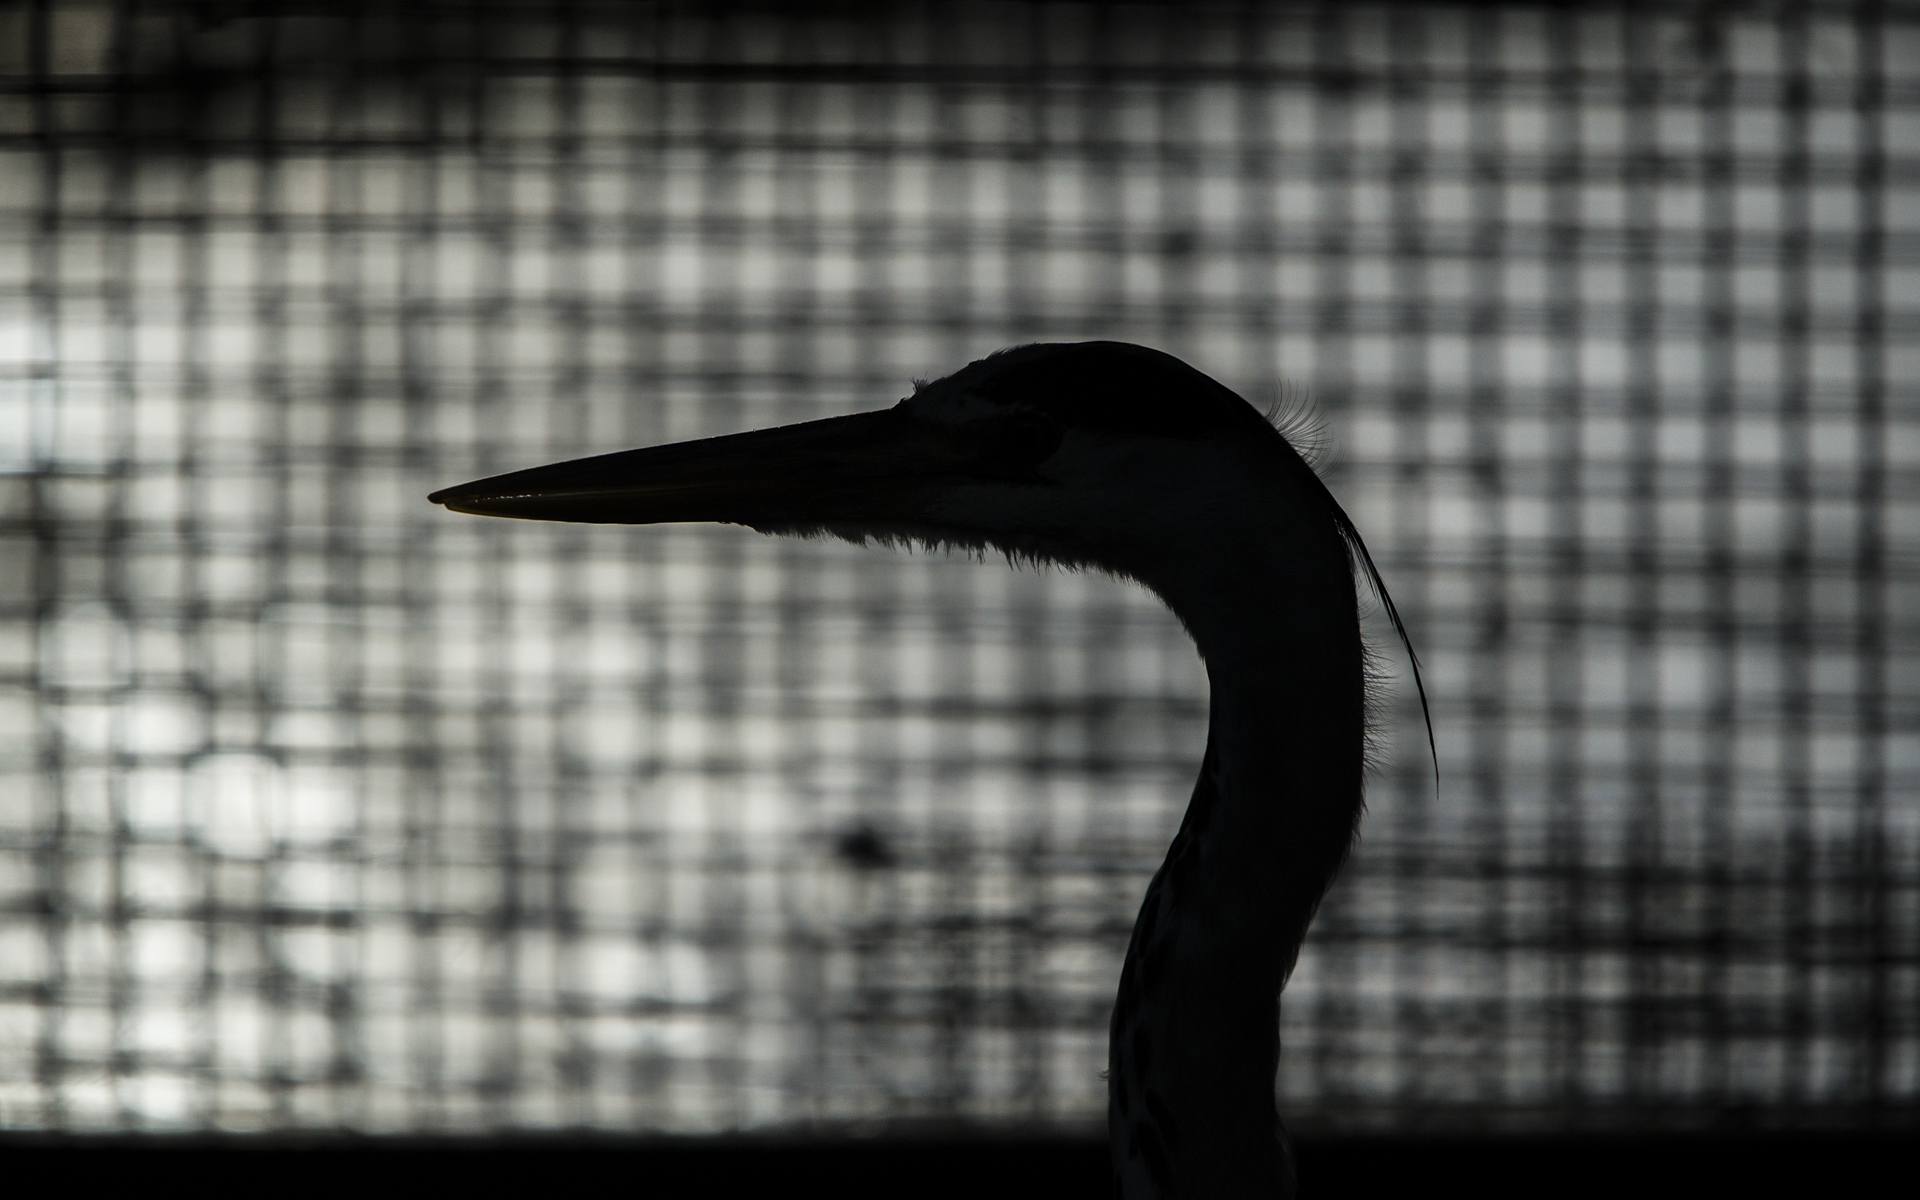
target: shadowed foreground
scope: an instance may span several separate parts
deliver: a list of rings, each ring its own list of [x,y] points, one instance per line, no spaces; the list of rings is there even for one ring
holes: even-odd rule
[[[838,1197],[1046,1197],[1050,1200],[1105,1200],[1111,1193],[1106,1147],[1101,1140],[771,1141],[736,1139],[633,1142],[520,1138],[481,1140],[64,1138],[0,1137],[15,1167],[36,1165],[73,1185],[175,1180],[201,1188],[225,1186],[351,1185],[377,1193],[431,1185],[437,1191],[475,1187],[493,1195],[540,1194],[590,1184],[630,1189],[632,1194],[735,1196],[794,1194],[824,1186]],[[1636,1198],[1864,1194],[1879,1179],[1898,1178],[1910,1163],[1909,1134],[1786,1133],[1644,1138],[1357,1138],[1300,1140],[1296,1146],[1303,1196],[1343,1198],[1410,1195],[1449,1179],[1484,1197],[1614,1197],[1629,1189]]]

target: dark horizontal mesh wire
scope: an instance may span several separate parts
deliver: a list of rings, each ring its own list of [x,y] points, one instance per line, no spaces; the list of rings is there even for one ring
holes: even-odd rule
[[[0,8],[0,1123],[12,1128],[444,1131],[562,1127],[687,1131],[924,1119],[1093,1127],[1103,1109],[1104,1024],[1132,912],[1176,822],[1205,738],[1205,677],[1180,630],[1149,596],[1109,580],[702,528],[603,529],[478,520],[429,507],[430,488],[552,459],[880,406],[994,348],[1026,340],[1116,337],[1168,348],[1263,403],[1284,384],[1306,391],[1331,427],[1331,481],[1369,539],[1426,658],[1443,777],[1436,796],[1403,675],[1361,849],[1318,922],[1285,1004],[1283,1101],[1298,1129],[1558,1128],[1894,1119],[1920,1098],[1920,662],[1920,11],[1905,5],[1383,8],[917,5],[807,18],[749,9],[479,4],[284,8],[120,3]]]

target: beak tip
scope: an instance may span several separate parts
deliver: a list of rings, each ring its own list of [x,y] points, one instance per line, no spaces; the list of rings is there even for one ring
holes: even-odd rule
[[[555,519],[540,511],[537,497],[521,496],[472,483],[440,489],[429,494],[428,501],[451,512],[478,516],[536,518]]]
[[[460,486],[437,490],[427,497],[430,503],[440,506],[449,512],[486,516],[491,515],[509,515],[491,513],[486,508],[478,506],[481,497]]]

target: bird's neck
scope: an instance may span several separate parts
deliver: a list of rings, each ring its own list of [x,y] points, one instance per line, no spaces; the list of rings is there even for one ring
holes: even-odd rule
[[[1212,696],[1208,750],[1186,817],[1137,919],[1115,1010],[1110,1053],[1110,1131],[1126,1198],[1290,1196],[1293,1174],[1279,1137],[1273,1093],[1279,1051],[1277,1002],[1317,904],[1349,850],[1360,813],[1365,713],[1363,653],[1347,556],[1329,526],[1237,541],[1236,551],[1189,564],[1179,577],[1157,587],[1192,633],[1208,665]]]

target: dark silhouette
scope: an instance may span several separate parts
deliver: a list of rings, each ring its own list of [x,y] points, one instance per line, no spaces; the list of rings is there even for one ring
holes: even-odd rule
[[[430,497],[457,512],[598,523],[727,522],[773,533],[1004,552],[1012,560],[1095,568],[1140,581],[1161,596],[1190,632],[1208,666],[1211,690],[1210,739],[1190,806],[1135,924],[1111,1021],[1109,1090],[1110,1150],[1123,1197],[1216,1200],[1293,1195],[1294,1170],[1273,1097],[1279,1055],[1277,1002],[1318,903],[1349,851],[1362,810],[1368,679],[1353,575],[1356,563],[1374,585],[1397,629],[1400,621],[1350,520],[1286,436],[1235,393],[1173,357],[1140,346],[1100,342],[1018,347],[975,363],[883,411],[560,463],[449,488]]]

